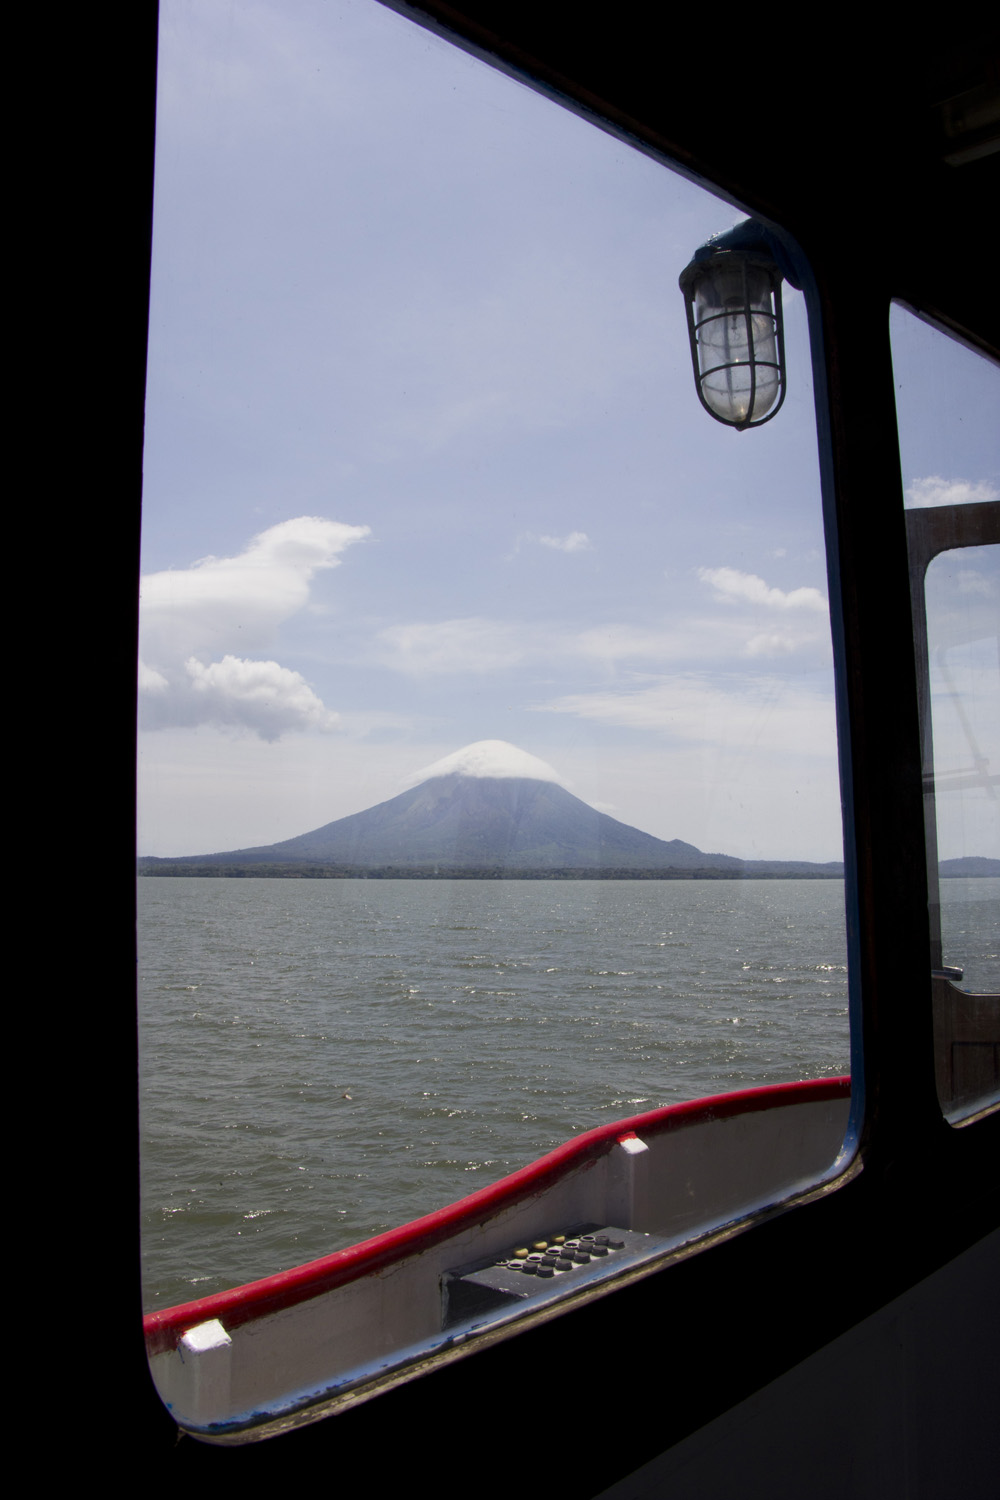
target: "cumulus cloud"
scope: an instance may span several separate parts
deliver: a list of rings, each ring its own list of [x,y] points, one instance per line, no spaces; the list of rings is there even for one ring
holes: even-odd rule
[[[160,693],[166,690],[169,686],[167,678],[161,673],[150,667],[140,658],[138,662],[138,689],[141,694]]]
[[[338,566],[344,549],[370,535],[370,528],[305,516],[282,522],[255,536],[241,553],[231,557],[206,557],[186,568],[147,575],[142,579],[140,691],[145,729],[204,724],[246,728],[270,740],[289,730],[329,730],[338,722],[299,673],[270,660],[255,660],[234,654],[232,648],[260,647],[268,643],[279,625],[309,604],[311,582],[317,572]]]
[[[568,553],[574,553],[594,549],[586,533],[578,531],[572,531],[564,537],[544,535],[539,536],[538,540],[541,545]]]
[[[1000,498],[1000,490],[986,481],[969,481],[962,479],[947,479],[937,475],[915,478],[910,486],[905,489],[905,497],[909,507],[916,508],[991,501]]]
[[[828,612],[827,601],[817,588],[804,586],[787,592],[775,587],[771,587],[759,576],[728,567],[715,568],[698,568],[697,575],[701,580],[711,586],[717,599],[729,603],[747,603],[775,610],[805,610],[824,614]]]
[[[183,665],[183,670],[167,677],[147,671],[140,679],[142,729],[149,730],[211,725],[217,728],[242,728],[272,742],[288,731],[330,731],[338,726],[340,716],[328,710],[300,673],[280,665],[277,661],[242,659],[227,653],[221,660],[205,664],[192,656]]]
[[[228,655],[206,666],[192,657],[184,664],[193,688],[192,700],[202,712],[198,715],[216,724],[233,724],[253,728],[262,738],[274,740],[287,730],[309,728],[328,731],[336,726],[337,715],[327,710],[299,672],[280,666],[276,661],[245,660]]]

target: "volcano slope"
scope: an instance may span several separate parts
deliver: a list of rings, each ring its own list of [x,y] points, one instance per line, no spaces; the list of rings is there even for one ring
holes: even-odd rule
[[[707,855],[682,840],[664,841],[601,813],[553,781],[528,778],[474,776],[451,774],[432,778],[383,803],[276,844],[168,861],[144,860],[143,866],[186,866],[192,875],[199,865],[223,866],[298,865],[337,867],[346,872],[375,870],[434,874],[523,871],[529,873],[683,870],[710,869],[736,874],[743,868],[740,860],[720,854]]]

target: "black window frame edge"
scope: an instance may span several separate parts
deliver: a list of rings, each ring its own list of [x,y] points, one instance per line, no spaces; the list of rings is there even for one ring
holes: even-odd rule
[[[99,18],[58,18],[58,42],[73,59],[39,198],[54,227],[40,264],[46,330],[40,357],[49,395],[40,422],[55,514],[68,530],[55,571],[51,642],[65,651],[68,622],[101,661],[70,672],[56,723],[76,723],[70,776],[65,743],[38,747],[39,786],[52,804],[49,835],[67,841],[67,796],[93,811],[85,866],[52,944],[68,958],[45,1074],[61,1143],[55,1173],[26,1192],[30,1223],[46,1231],[37,1259],[47,1291],[47,1323],[72,1331],[75,1359],[36,1339],[37,1447],[47,1463],[133,1473],[137,1459],[156,1477],[214,1472],[288,1481],[290,1463],[324,1459],[380,1487],[447,1469],[438,1486],[504,1494],[525,1475],[525,1450],[509,1437],[511,1397],[533,1372],[590,1370],[610,1387],[605,1420],[580,1422],[576,1406],[553,1407],[531,1466],[532,1480],[591,1496],[702,1427],[954,1260],[1000,1225],[996,1112],[955,1131],[942,1118],[934,1092],[916,686],[912,664],[905,537],[888,332],[888,303],[899,300],[994,359],[1000,348],[995,306],[983,306],[967,266],[990,164],[950,169],[929,160],[922,137],[907,156],[883,98],[855,130],[815,137],[813,171],[827,173],[828,208],[799,186],[806,159],[787,147],[759,166],[737,128],[736,108],[709,119],[688,65],[699,43],[697,18],[678,19],[664,80],[645,53],[653,7],[629,5],[587,23],[572,6],[505,3],[392,7],[555,95],[794,235],[813,267],[825,349],[821,410],[824,493],[832,497],[835,644],[844,664],[837,689],[849,713],[847,862],[856,883],[850,939],[863,1004],[854,1088],[866,1101],[858,1139],[864,1168],[840,1190],[799,1206],[638,1283],[332,1418],[249,1449],[222,1450],[181,1439],[149,1380],[140,1322],[135,984],[134,800],[136,592],[156,88],[156,5],[150,0]],[[857,254],[873,240],[846,211],[852,193],[874,193],[877,182],[895,209],[920,182],[932,197],[915,239],[889,257]],[[820,75],[850,74],[857,38],[847,29],[828,38]],[[86,959],[101,982],[84,1002],[73,979]],[[867,40],[886,77],[901,48]],[[886,143],[897,148],[893,183],[878,169]],[[778,73],[795,48],[776,48],[768,65]],[[674,296],[675,269],[665,266],[665,295]]]

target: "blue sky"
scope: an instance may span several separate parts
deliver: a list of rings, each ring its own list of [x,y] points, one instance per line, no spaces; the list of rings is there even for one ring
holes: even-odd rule
[[[654,834],[745,857],[838,858],[841,839],[816,441],[804,303],[786,288],[789,396],[773,424],[741,435],[710,420],[695,398],[677,277],[698,243],[742,218],[740,210],[369,0],[283,4],[164,1],[162,15],[152,310],[145,466],[139,847],[157,854],[205,852],[286,838],[397,794],[415,772],[475,740],[504,739],[547,761],[578,796]],[[936,439],[917,418],[918,451],[908,485],[977,485],[996,493],[997,454],[986,439],[957,467],[944,418]],[[924,373],[918,324],[910,395],[922,411]]]

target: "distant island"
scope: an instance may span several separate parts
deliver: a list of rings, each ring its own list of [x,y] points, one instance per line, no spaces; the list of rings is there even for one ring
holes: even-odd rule
[[[554,879],[560,880],[822,879],[843,878],[843,862],[743,860],[720,853],[706,853],[681,840],[661,840],[598,811],[563,788],[547,764],[501,741],[480,741],[433,765],[418,785],[385,802],[302,835],[267,846],[176,858],[141,857],[137,864],[140,875],[242,878],[349,879]],[[977,859],[942,862],[942,874],[1000,874],[1000,861]],[[947,865],[978,867],[948,870]]]

